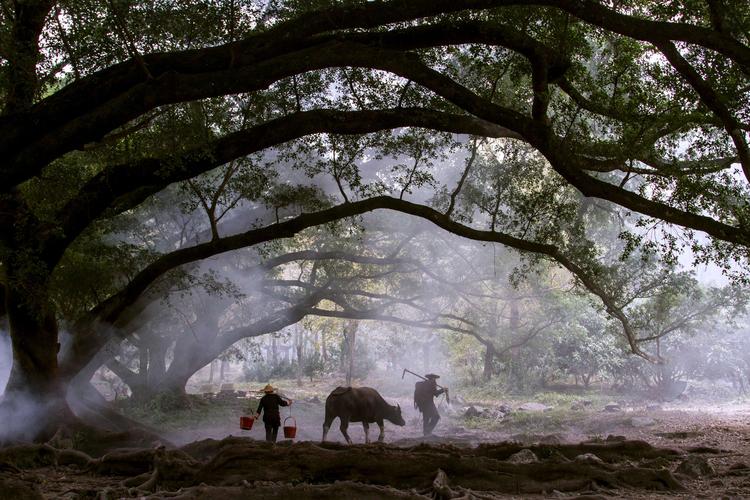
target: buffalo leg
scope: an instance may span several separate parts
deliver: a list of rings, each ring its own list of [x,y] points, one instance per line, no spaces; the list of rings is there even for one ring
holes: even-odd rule
[[[381,443],[384,441],[384,424],[382,420],[381,420],[377,422],[377,423],[379,427],[379,433],[378,442],[382,442]]]
[[[323,431],[322,442],[325,442],[327,437],[328,432],[330,428],[331,424],[335,417],[330,419],[329,415],[326,415],[323,426]]]
[[[349,419],[344,417],[340,417],[340,429],[342,434],[345,438],[348,444],[352,444],[350,437],[347,432],[349,421]]]
[[[364,421],[363,422],[363,427],[365,434],[365,443],[368,444],[370,443],[369,432],[369,423]]]

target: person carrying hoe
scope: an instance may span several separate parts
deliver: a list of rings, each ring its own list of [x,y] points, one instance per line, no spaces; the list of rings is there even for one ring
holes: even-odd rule
[[[436,379],[440,377],[435,374],[425,374],[425,380],[415,383],[414,402],[415,406],[423,415],[423,430],[424,436],[430,435],[440,419],[440,416],[435,405],[433,398],[445,392],[445,389],[437,387]]]

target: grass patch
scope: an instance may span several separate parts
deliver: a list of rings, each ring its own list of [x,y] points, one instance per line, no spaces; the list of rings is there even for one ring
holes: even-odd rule
[[[144,403],[140,403],[129,400],[124,400],[119,402],[120,409],[126,416],[156,428],[170,431],[183,429],[207,423],[236,418],[240,415],[247,414],[251,406],[257,406],[257,401],[252,399],[245,400],[237,399],[206,399],[201,396],[187,395],[179,404],[169,396],[158,396]]]

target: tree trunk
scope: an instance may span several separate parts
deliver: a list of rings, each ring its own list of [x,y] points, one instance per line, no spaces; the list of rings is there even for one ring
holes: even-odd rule
[[[131,395],[134,399],[145,400],[144,398],[147,385],[143,383],[143,379],[140,374],[132,371],[116,359],[111,359],[106,364],[107,368],[117,375],[131,390]]]
[[[159,380],[163,378],[166,372],[166,352],[169,344],[160,337],[154,343],[149,346],[148,368],[149,378],[149,384],[151,384],[153,380]]]
[[[149,349],[144,345],[139,345],[139,358],[138,377],[139,379],[138,384],[146,388],[149,384],[148,362],[149,358]]]
[[[348,329],[348,335],[347,333],[347,329],[345,329],[345,335],[347,335],[348,346],[348,367],[346,379],[346,385],[351,386],[353,376],[353,372],[355,363],[355,357],[356,335],[358,324],[351,322]]]
[[[327,366],[328,364],[328,354],[326,346],[326,333],[324,329],[321,333],[321,346],[322,358],[324,366],[324,371]]]
[[[209,377],[208,383],[210,384],[214,382],[214,378],[215,368],[217,361],[218,360],[212,360],[210,364],[210,368]]]
[[[300,386],[302,385],[303,366],[303,349],[304,345],[303,340],[304,331],[297,327],[295,328],[296,342],[296,351],[297,363],[296,367],[297,385]]]
[[[485,348],[484,360],[483,373],[483,380],[486,382],[490,381],[492,377],[492,364],[495,355],[495,351],[492,345],[486,345]]]
[[[271,361],[271,365],[273,369],[277,368],[278,364],[278,359],[277,340],[275,335],[272,336],[271,347],[271,354],[272,352]]]
[[[23,294],[11,287],[6,290],[6,308],[13,352],[13,363],[0,411],[0,419],[3,423],[0,430],[0,440],[16,437],[24,439],[45,439],[52,436],[61,422],[75,419],[66,402],[66,386],[59,375],[57,356],[59,349],[57,324],[52,306],[46,302],[44,289],[32,288],[28,294]]]
[[[512,334],[517,334],[520,326],[520,312],[519,310],[518,299],[513,298],[510,302],[510,329]]]
[[[223,383],[226,377],[226,372],[228,368],[229,363],[227,359],[221,359],[220,370],[220,379]]]

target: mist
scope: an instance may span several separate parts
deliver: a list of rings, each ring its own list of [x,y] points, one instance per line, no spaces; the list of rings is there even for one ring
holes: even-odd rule
[[[5,390],[11,371],[13,358],[10,337],[6,331],[0,329],[0,398]]]

